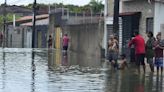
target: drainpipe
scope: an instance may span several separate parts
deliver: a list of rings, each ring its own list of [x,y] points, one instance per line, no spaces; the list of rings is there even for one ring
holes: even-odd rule
[[[91,23],[93,23],[93,20],[92,22],[93,18],[93,12],[91,7],[90,9],[91,19]]]
[[[83,25],[85,22],[85,11],[83,11]]]
[[[106,20],[107,22],[108,9],[108,0],[105,0],[105,4],[104,13],[104,32],[103,43],[102,47],[103,45],[103,49],[105,49],[105,56],[107,53],[107,25]]]
[[[16,25],[15,20],[15,14],[13,14],[13,27],[15,28]]]
[[[67,19],[69,19],[69,9],[67,7]]]

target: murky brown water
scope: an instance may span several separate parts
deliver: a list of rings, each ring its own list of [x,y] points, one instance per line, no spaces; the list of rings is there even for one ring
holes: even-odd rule
[[[95,57],[87,57],[82,54],[78,54],[74,52],[69,52],[66,54],[59,50],[50,51],[41,49],[34,49],[36,50],[28,49],[0,49],[0,92],[164,92],[163,89],[164,85],[163,84],[163,76],[161,75],[158,76],[154,74],[154,75],[148,72],[145,75],[143,74],[138,75],[134,73],[133,69],[114,71],[111,70],[108,63],[98,59]]]

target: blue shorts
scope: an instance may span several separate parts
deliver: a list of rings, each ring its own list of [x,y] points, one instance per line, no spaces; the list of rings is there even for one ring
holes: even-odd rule
[[[155,66],[159,67],[163,67],[163,58],[155,58]]]

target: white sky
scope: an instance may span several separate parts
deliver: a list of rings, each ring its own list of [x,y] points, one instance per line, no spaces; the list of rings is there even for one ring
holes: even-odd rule
[[[84,5],[85,5],[89,3],[91,1],[89,0],[37,0],[37,3],[44,3],[49,4],[50,3],[51,4],[55,2],[58,3],[62,3],[63,1],[64,4],[68,4],[81,5],[79,6]],[[7,0],[7,4],[14,5],[12,4],[19,5],[26,5],[30,3],[33,3],[35,1],[33,0]],[[0,4],[1,4],[6,0],[1,0]]]

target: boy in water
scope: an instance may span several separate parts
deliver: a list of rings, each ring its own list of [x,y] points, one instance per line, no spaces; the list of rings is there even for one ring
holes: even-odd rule
[[[119,68],[121,69],[125,69],[126,66],[128,68],[126,56],[127,55],[123,54],[121,56],[121,63]]]

